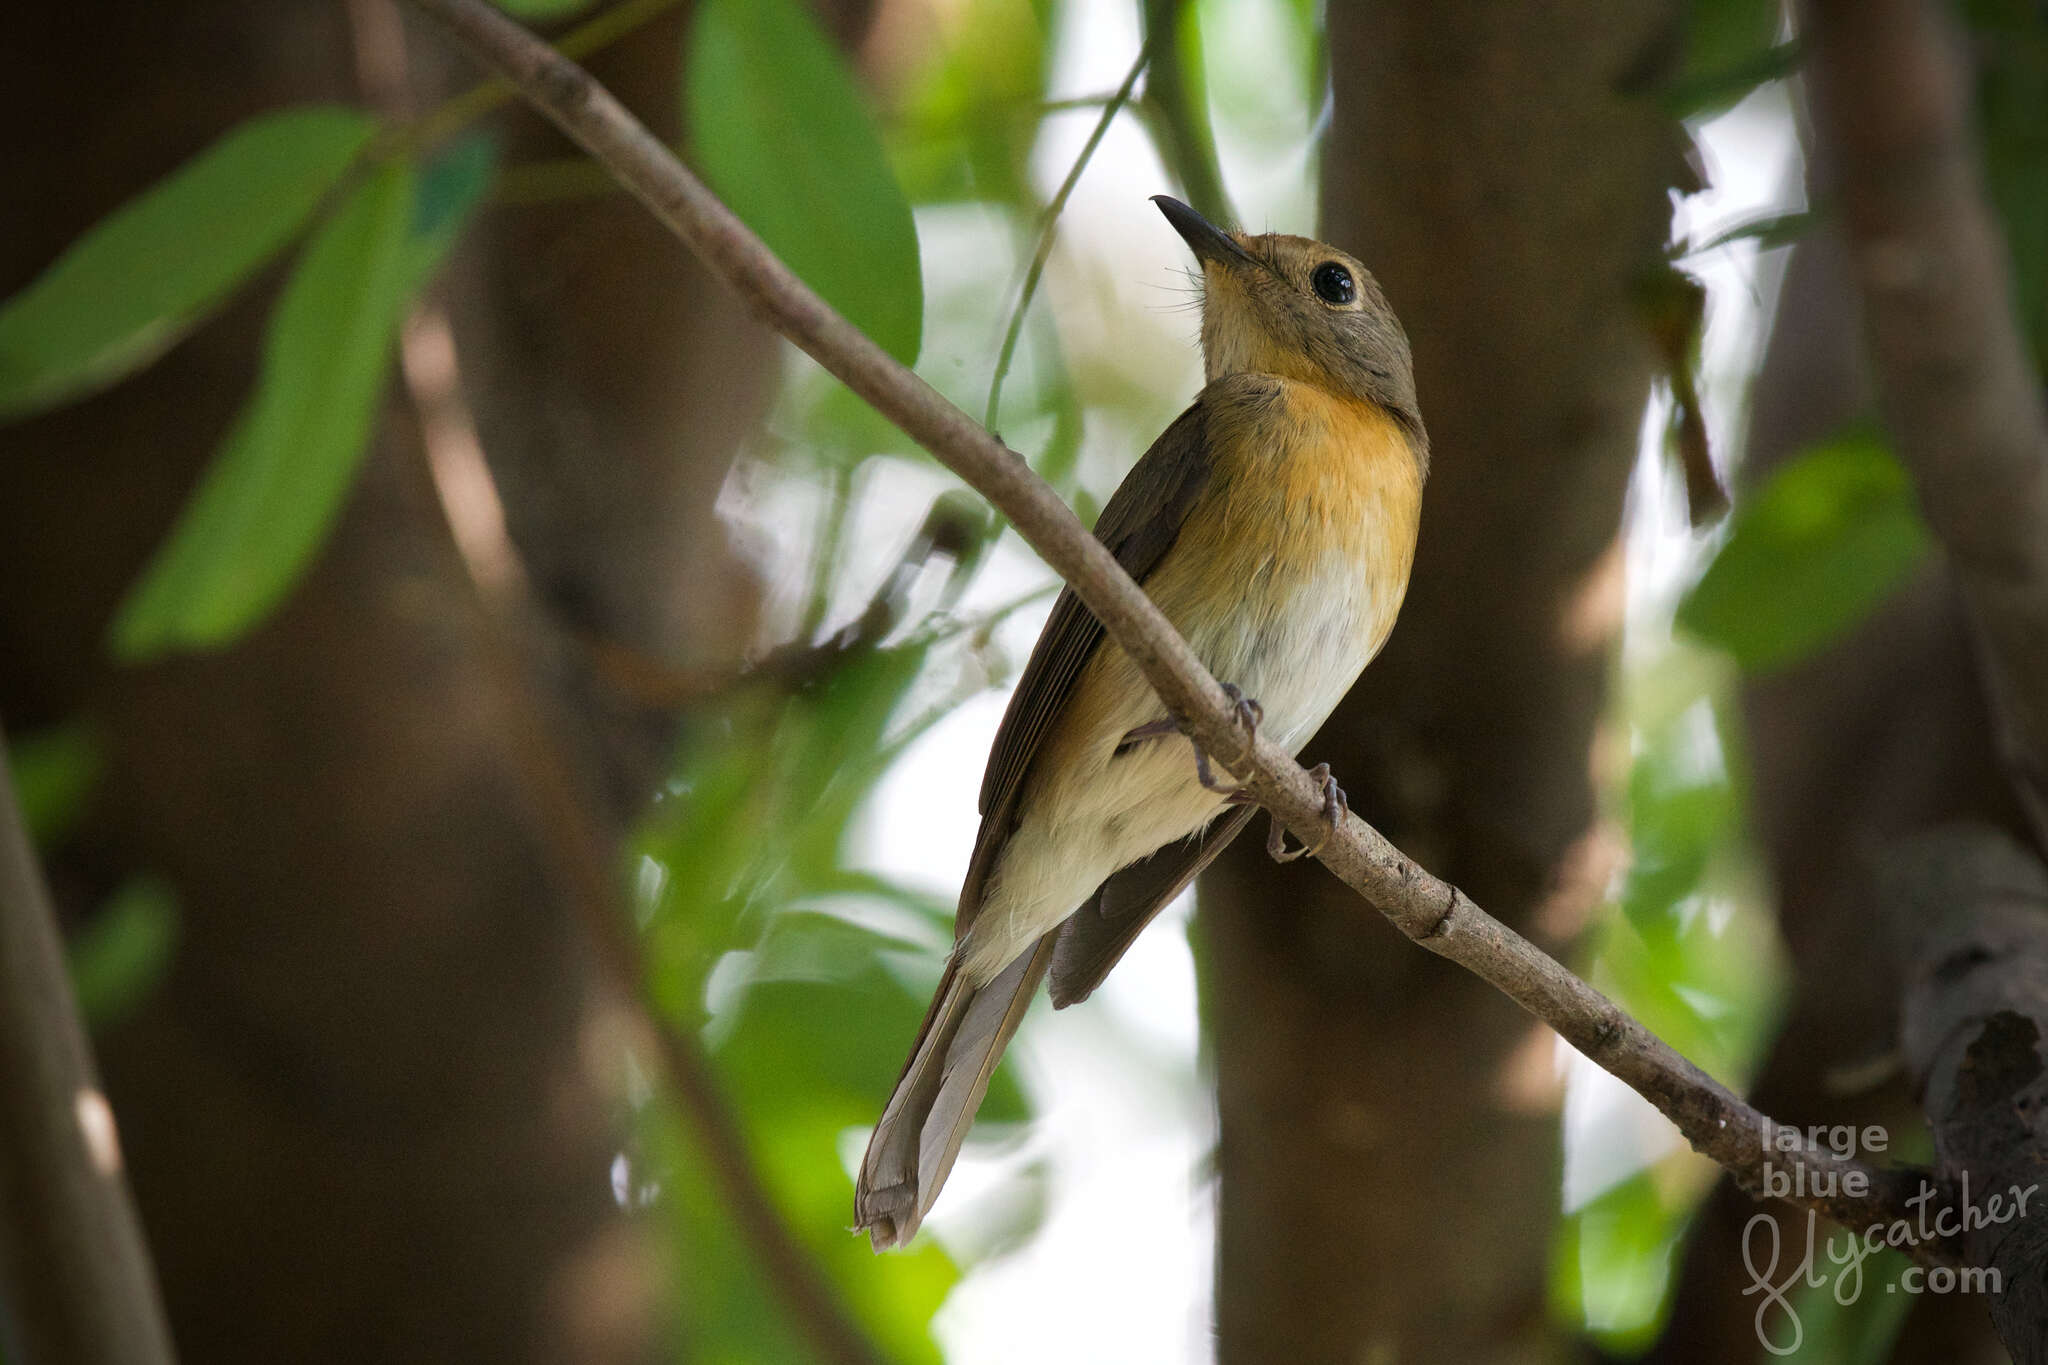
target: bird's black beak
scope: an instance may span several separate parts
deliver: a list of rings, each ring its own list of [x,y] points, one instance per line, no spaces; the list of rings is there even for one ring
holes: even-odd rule
[[[1199,261],[1231,266],[1258,263],[1232,237],[1186,204],[1170,196],[1154,195],[1152,201],[1184,240]]]

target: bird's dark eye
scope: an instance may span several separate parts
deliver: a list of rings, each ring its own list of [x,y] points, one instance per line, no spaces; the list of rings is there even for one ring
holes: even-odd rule
[[[1325,301],[1334,305],[1348,304],[1356,297],[1356,288],[1354,280],[1347,268],[1337,262],[1327,262],[1315,268],[1309,281],[1317,295]]]

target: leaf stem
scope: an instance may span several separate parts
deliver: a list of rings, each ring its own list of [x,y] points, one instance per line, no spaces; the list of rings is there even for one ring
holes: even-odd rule
[[[418,147],[430,147],[461,130],[466,125],[516,98],[519,92],[513,82],[501,76],[496,76],[449,98],[421,117],[412,130],[411,140]],[[581,60],[613,44],[679,5],[680,0],[625,0],[573,29],[553,44],[559,52],[573,60]]]
[[[1086,142],[1042,217],[1037,244],[999,350],[986,403],[983,423],[989,430],[995,430],[1003,384],[1012,363],[1027,310],[1033,298],[1052,249],[1057,223],[1071,194],[1115,117],[1130,100],[1133,89],[1149,63],[1151,45],[1148,41],[1142,47],[1120,87],[1104,103],[1102,111]]]

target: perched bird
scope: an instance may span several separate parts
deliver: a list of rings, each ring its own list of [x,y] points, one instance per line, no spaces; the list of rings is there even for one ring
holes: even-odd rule
[[[1225,232],[1176,199],[1153,199],[1200,263],[1205,388],[1137,463],[1102,512],[1095,533],[1189,642],[1214,676],[1236,685],[1241,719],[1294,753],[1322,723],[1388,637],[1408,585],[1428,457],[1406,335],[1373,278],[1353,257],[1305,237]],[[981,825],[958,904],[955,945],[909,1061],[873,1133],[856,1184],[856,1223],[880,1250],[912,1238],[949,1172],[1002,1053],[1048,970],[1056,1008],[1087,997],[1143,928],[1246,824],[1252,812],[1234,790],[1218,784],[1133,663],[1069,589],[1058,598],[998,731],[980,794]],[[1343,798],[1323,768],[1327,813],[1336,820]]]

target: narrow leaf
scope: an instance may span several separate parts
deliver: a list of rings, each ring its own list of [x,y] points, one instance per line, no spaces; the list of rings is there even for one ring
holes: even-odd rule
[[[799,0],[706,0],[697,10],[689,47],[685,85],[686,116],[700,172],[743,220],[810,286],[893,356],[913,364],[920,348],[923,302],[918,240],[910,207],[888,164],[877,125],[839,54]]]
[[[106,763],[102,735],[89,722],[73,721],[7,737],[7,769],[32,840],[39,848],[51,847],[77,825]]]
[[[1793,244],[1810,234],[1820,222],[1820,214],[1809,209],[1754,219],[1731,227],[1695,246],[1687,245],[1681,254],[1688,257],[1701,255],[1741,241],[1754,240],[1760,250],[1768,250]]]
[[[25,289],[0,306],[0,419],[19,418],[95,391],[146,365],[210,312],[290,240],[367,142],[376,125],[367,117],[344,108],[317,106],[293,109],[249,120],[85,234]]]
[[[177,933],[177,899],[169,883],[145,874],[128,881],[95,913],[69,947],[69,969],[81,1010],[94,1029],[104,1029],[120,1021],[155,990],[169,970]]]
[[[234,425],[166,543],[122,607],[112,631],[115,653],[131,662],[170,650],[222,647],[258,621],[284,596],[323,541],[360,460],[388,367],[391,338],[405,299],[408,229],[414,217],[413,171],[393,162],[377,170],[318,233],[303,254],[271,320],[257,391]]]
[[[544,23],[565,18],[578,13],[589,7],[591,0],[495,0],[499,7],[515,17],[531,23]]]
[[[402,268],[404,294],[409,298],[429,281],[497,176],[498,147],[489,136],[477,134],[458,139],[430,160],[420,170]]]
[[[1791,664],[1840,637],[1891,594],[1928,552],[1929,538],[1916,510],[1908,477],[1886,448],[1869,434],[1837,438],[1785,463],[1735,512],[1727,542],[1679,608],[1678,623],[1694,635],[1729,652],[1746,671],[1763,672]]]

